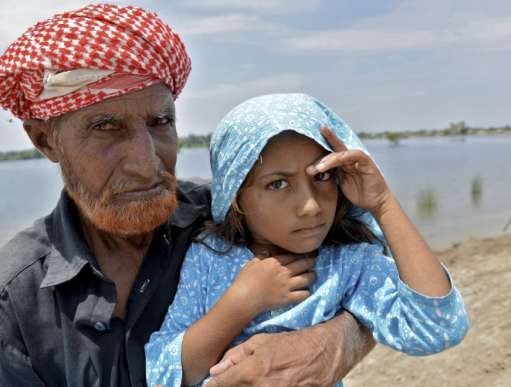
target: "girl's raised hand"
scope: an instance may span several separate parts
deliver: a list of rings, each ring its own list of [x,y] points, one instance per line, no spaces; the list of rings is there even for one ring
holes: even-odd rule
[[[349,150],[345,145],[333,132],[330,128],[323,126],[320,129],[322,134],[334,150],[334,151],[307,168],[307,173],[313,175],[331,170],[337,167],[340,184],[342,192],[350,202],[373,213],[378,212],[392,196],[390,191],[380,171],[370,156],[360,150]]]

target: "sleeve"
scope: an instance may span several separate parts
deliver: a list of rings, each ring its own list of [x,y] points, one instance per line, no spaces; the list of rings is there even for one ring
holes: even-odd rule
[[[154,332],[145,346],[146,358],[146,374],[148,387],[152,387],[157,385],[166,386],[181,386],[182,378],[182,369],[181,356],[183,339],[186,329],[205,314],[205,305],[207,285],[207,278],[209,270],[206,253],[203,247],[197,244],[192,244],[187,252],[181,269],[180,278],[176,294],[159,331]]]
[[[343,307],[348,310],[363,324],[369,327],[376,341],[410,355],[419,356],[437,353],[456,345],[463,339],[469,329],[469,323],[463,300],[448,271],[444,268],[451,284],[451,291],[444,297],[431,297],[420,294],[401,281],[394,259],[381,254],[381,249],[375,245],[362,244],[350,259],[343,260],[350,262],[351,268],[346,268],[349,276],[349,282]]]
[[[17,327],[15,316],[7,290],[3,289],[0,293],[0,386],[7,386],[32,387],[44,387],[45,385],[34,370],[29,357],[26,352]]]

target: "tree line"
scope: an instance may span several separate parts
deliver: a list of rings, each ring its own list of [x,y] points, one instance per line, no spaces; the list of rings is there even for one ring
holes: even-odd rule
[[[511,126],[508,125],[500,127],[480,128],[467,126],[464,121],[451,123],[449,127],[444,129],[423,129],[412,131],[396,131],[368,132],[362,131],[357,133],[361,139],[386,139],[394,145],[398,145],[400,140],[410,138],[444,136],[460,136],[487,135],[511,133]],[[195,148],[208,147],[211,140],[211,133],[203,135],[191,134],[187,136],[179,138],[178,143],[179,148]],[[43,158],[43,155],[35,149],[28,149],[30,150],[0,152],[0,161],[13,160],[21,160],[28,159]]]

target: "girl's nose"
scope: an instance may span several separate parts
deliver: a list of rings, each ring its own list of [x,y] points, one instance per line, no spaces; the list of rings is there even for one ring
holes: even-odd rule
[[[312,216],[316,215],[321,212],[321,207],[313,190],[309,188],[307,188],[304,193],[300,205],[299,216]]]

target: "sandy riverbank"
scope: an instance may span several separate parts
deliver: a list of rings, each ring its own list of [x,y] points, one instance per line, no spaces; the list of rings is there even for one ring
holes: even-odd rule
[[[451,271],[458,286],[463,294],[471,320],[471,331],[460,345],[441,354],[424,358],[412,358],[379,346],[345,379],[345,386],[350,387],[379,387],[383,386],[402,387],[511,387],[511,234],[494,238],[478,240],[469,240],[456,247],[438,253]]]

